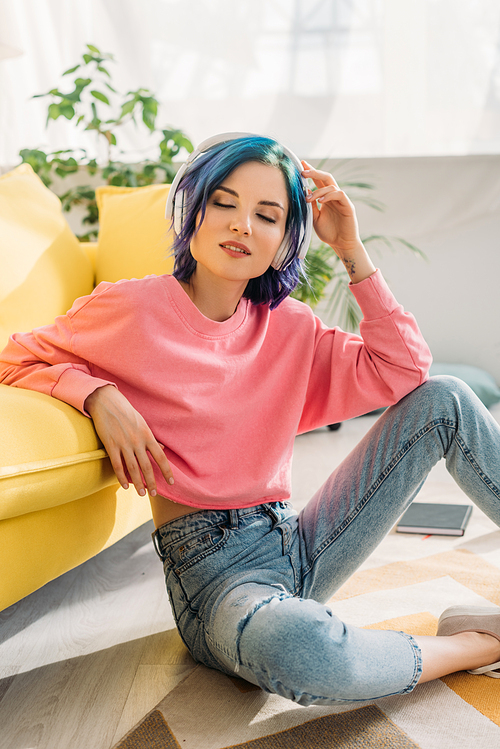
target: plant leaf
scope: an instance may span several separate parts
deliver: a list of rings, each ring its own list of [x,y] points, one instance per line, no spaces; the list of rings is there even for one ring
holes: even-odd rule
[[[72,73],[76,71],[80,66],[78,63],[77,65],[65,71],[62,75],[65,76]]]
[[[382,212],[386,211],[386,206],[380,201],[369,196],[357,195],[350,195],[353,201],[353,202],[362,203],[370,207],[375,210]]]
[[[395,244],[401,244],[415,254],[423,259],[428,260],[428,258],[424,252],[408,241],[402,238],[398,237],[383,235],[370,235],[366,237],[362,237],[363,244],[377,243],[381,243],[393,251],[396,251]]]
[[[120,115],[120,119],[122,119],[125,115],[129,114],[133,111],[136,104],[136,101],[133,99],[126,102],[122,105],[122,107]]]
[[[158,103],[156,99],[152,97],[147,97],[142,99],[142,104],[143,108],[142,117],[144,123],[150,130],[154,130],[155,126],[155,122],[157,114],[158,108]]]
[[[106,95],[101,92],[97,90],[91,90],[91,95],[98,100],[110,106],[110,104],[109,100],[106,96]]]
[[[331,291],[327,308],[327,313],[330,320],[335,319],[335,323],[339,325],[345,330],[351,332],[357,332],[362,315],[356,301],[349,288],[349,279],[347,273],[343,270],[334,274],[332,291]]]
[[[332,279],[334,274],[334,270],[330,262],[331,253],[333,252],[329,246],[322,243],[317,247],[310,247],[305,261],[306,277],[292,293],[293,297],[308,304],[313,307],[317,304],[324,294],[326,287]]]
[[[92,82],[92,78],[80,78],[80,77],[75,79],[75,86],[83,89],[83,88],[87,86]]]
[[[60,115],[61,114],[60,110],[59,105],[55,103],[51,103],[48,108],[48,120],[52,119],[56,120]]]
[[[116,145],[117,141],[116,140],[116,136],[109,130],[104,133],[108,141],[111,145]]]
[[[61,103],[60,107],[59,105],[60,114],[64,116],[65,118],[69,120],[73,118],[75,114],[75,112],[74,108],[71,104],[65,103]]]
[[[349,180],[339,180],[339,187],[341,184],[342,189],[351,188],[355,188],[367,190],[374,190],[376,186],[371,183]]]

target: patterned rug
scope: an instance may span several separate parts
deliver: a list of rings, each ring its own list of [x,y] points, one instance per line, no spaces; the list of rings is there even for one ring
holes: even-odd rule
[[[280,697],[263,693],[260,689],[238,679],[232,679],[202,666],[198,666],[116,745],[116,749],[293,749],[385,747],[392,749],[464,749],[500,746],[500,680],[460,673],[418,687],[409,695],[381,699],[371,704],[344,704],[334,707],[300,707]],[[413,634],[435,634],[440,611],[457,603],[484,605],[487,601],[500,605],[500,530],[445,551],[404,562],[395,562],[357,572],[330,602],[336,615],[358,626],[385,629],[401,629]]]

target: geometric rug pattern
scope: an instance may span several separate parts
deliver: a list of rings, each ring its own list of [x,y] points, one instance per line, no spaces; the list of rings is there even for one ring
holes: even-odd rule
[[[228,748],[249,749],[279,749],[293,746],[308,749],[344,747],[394,747],[412,749],[419,747],[385,717],[377,707],[372,705],[339,715],[332,715],[306,722],[283,732],[259,738]],[[147,746],[153,749],[181,749],[160,712],[156,709],[146,719],[136,731],[118,745],[120,749],[133,749]]]
[[[270,695],[247,683],[199,665],[116,745],[116,749],[245,749],[350,748],[381,747],[392,749],[464,749],[500,746],[500,680],[461,672],[417,687],[411,694],[384,698],[371,703],[348,703],[327,707],[302,707],[276,695]],[[371,628],[403,630],[416,635],[435,634],[438,616],[445,607],[459,603],[484,605],[488,602],[500,605],[500,543],[493,554],[482,555],[466,549],[455,549],[410,561],[398,562],[357,572],[329,602],[335,614],[354,625]]]

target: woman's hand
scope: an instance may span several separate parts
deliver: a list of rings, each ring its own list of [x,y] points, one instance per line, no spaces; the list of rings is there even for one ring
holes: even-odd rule
[[[145,420],[120,391],[111,385],[106,385],[97,389],[86,398],[84,408],[91,416],[97,433],[107,452],[116,475],[120,483],[126,490],[129,486],[127,472],[139,495],[145,496],[147,490],[151,496],[156,496],[157,492],[151,459],[156,462],[168,484],[174,484],[172,472],[161,445],[157,442]]]
[[[317,189],[309,194],[306,199],[312,205],[313,213],[313,223],[316,234],[321,241],[331,246],[343,263],[353,283],[361,281],[374,273],[376,269],[365,250],[360,238],[357,219],[354,206],[346,194],[341,190],[333,177],[330,173],[315,169],[306,162],[302,161],[304,168],[303,177],[312,179]]]

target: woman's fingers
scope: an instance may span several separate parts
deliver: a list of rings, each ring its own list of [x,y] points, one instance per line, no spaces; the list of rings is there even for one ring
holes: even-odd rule
[[[129,485],[129,480],[127,476],[125,471],[121,453],[120,449],[113,449],[108,446],[106,450],[116,476],[119,482],[124,489],[128,489]]]
[[[159,467],[166,481],[170,484],[174,483],[172,471],[162,448],[154,439],[143,445],[139,446],[134,450],[129,449],[123,451],[122,458],[131,480],[140,496],[145,496],[146,491],[152,496],[156,496],[157,490],[155,477],[151,461],[154,460]]]
[[[309,164],[305,161],[302,161],[302,163],[305,167],[302,175],[306,178],[311,178],[317,187],[322,187],[332,185],[338,188],[338,185],[335,180],[332,174],[328,172],[316,169]]]
[[[155,441],[151,448],[149,450],[154,460],[155,460],[161,471],[163,476],[168,484],[172,485],[174,481],[172,470],[166,457],[164,451],[164,446]]]
[[[330,186],[319,188],[315,191],[310,193],[306,198],[306,200],[314,205],[316,201],[320,203],[334,202],[339,206],[346,209],[350,212],[352,210],[352,206],[351,202],[346,194],[335,186],[330,184]]]
[[[125,449],[122,454],[122,458],[131,480],[137,492],[141,497],[146,495],[145,481],[148,487],[148,476],[150,481],[149,489],[151,486],[151,475],[152,471],[150,462],[147,457],[143,458],[139,451],[135,452],[129,449]],[[152,482],[154,485],[154,476]],[[143,479],[144,475],[145,483]]]
[[[312,204],[316,217],[317,212],[317,202],[321,203],[334,202],[349,213],[353,208],[352,204],[345,192],[342,191],[333,177],[330,173],[320,170],[315,169],[305,161],[301,162],[307,167],[303,172],[303,176],[307,177],[312,179],[317,189],[314,192],[310,190],[305,199]]]
[[[314,168],[304,161],[303,177],[311,178],[316,188],[314,192],[309,190],[305,200],[312,206],[314,229],[319,239],[332,247],[340,258],[346,250],[349,250],[360,242],[354,205],[346,194],[341,190],[333,177],[330,173]]]

